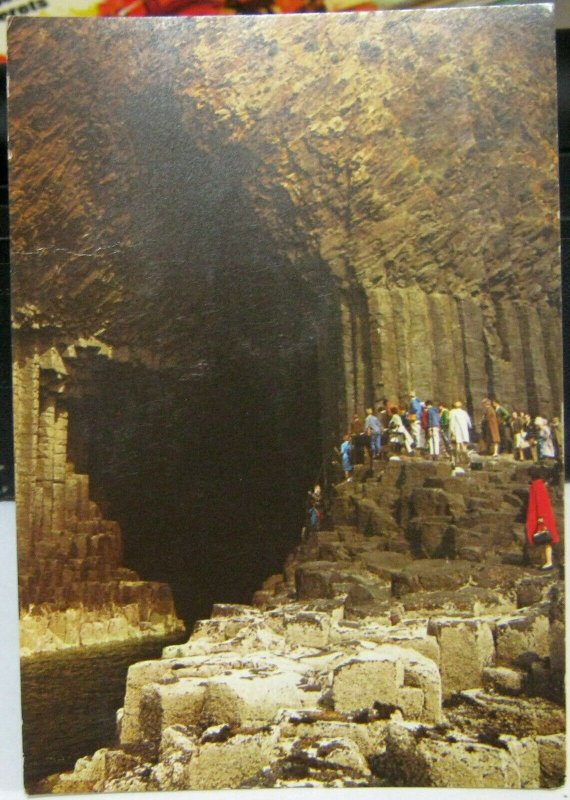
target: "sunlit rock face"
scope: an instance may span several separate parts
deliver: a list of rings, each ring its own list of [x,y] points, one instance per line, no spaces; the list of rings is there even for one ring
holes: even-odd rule
[[[51,22],[19,21],[13,25],[10,61],[16,413],[20,554],[25,570],[54,537],[70,533],[65,511],[66,474],[90,475],[90,501],[124,530],[125,562],[145,578],[170,581],[185,616],[205,615],[212,599],[240,600],[281,563],[298,533],[303,496],[354,411],[385,396],[397,401],[413,389],[424,398],[462,400],[472,412],[489,393],[534,413],[557,414],[561,403],[554,56],[546,8],[448,12],[212,19]]]

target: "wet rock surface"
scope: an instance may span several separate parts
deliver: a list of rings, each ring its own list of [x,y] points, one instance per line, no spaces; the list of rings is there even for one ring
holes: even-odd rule
[[[527,471],[507,461],[452,483],[448,464],[389,462],[377,465],[364,483],[338,484],[333,501],[333,527],[310,536],[291,554],[282,575],[269,578],[255,596],[253,605],[215,605],[210,619],[199,621],[187,643],[166,648],[162,660],[138,663],[130,668],[119,731],[120,746],[80,760],[73,772],[51,779],[50,788],[56,792],[315,786],[409,786],[529,788],[560,786],[565,774],[561,607],[562,585],[558,572],[540,573],[531,565],[502,564],[502,541],[510,540],[521,524],[517,504],[483,560],[415,559],[402,499],[414,510],[417,497],[405,487],[442,479],[437,504],[452,506],[455,493],[467,498],[466,485],[483,494],[492,479],[494,494],[523,488]],[[387,536],[360,532],[354,511],[360,498],[373,496],[390,524]],[[378,487],[400,483],[400,494],[378,492]],[[395,541],[396,549],[383,549]]]

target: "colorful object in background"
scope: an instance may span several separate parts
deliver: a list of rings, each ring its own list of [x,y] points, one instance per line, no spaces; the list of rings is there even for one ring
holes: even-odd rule
[[[227,14],[301,13],[316,12],[360,11],[465,5],[465,0],[105,0],[101,3],[90,0],[0,0],[0,62],[5,61],[7,52],[6,29],[2,23],[7,17],[26,15],[49,17],[119,16],[130,17],[153,16],[201,16]],[[514,0],[473,0],[472,5],[493,5],[510,4]],[[516,0],[520,5],[533,0]]]

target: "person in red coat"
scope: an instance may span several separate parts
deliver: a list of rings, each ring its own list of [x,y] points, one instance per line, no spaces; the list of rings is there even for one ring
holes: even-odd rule
[[[531,469],[526,525],[527,542],[532,546],[538,546],[534,539],[534,534],[546,531],[550,532],[551,541],[544,544],[545,562],[541,569],[548,570],[553,568],[552,554],[552,545],[560,542],[554,515],[547,487],[541,478],[539,470]]]

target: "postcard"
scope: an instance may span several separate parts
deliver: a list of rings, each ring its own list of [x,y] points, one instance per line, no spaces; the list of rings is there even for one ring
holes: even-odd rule
[[[429,787],[538,789],[560,787],[565,780],[563,462],[559,233],[554,39],[550,6],[158,19],[14,19],[9,26],[9,114],[16,478],[25,781],[29,794],[267,788]]]

